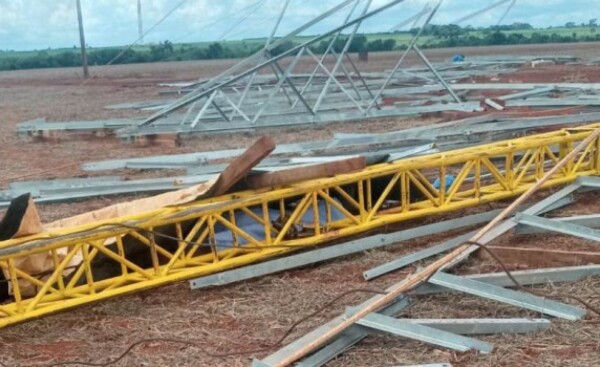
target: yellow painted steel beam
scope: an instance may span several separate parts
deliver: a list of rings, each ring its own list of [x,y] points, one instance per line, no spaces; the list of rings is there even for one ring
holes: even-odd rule
[[[553,164],[565,156],[595,128],[600,128],[600,123],[581,129],[565,130],[373,166],[356,173],[302,182],[285,187],[235,193],[190,204],[73,228],[57,230],[33,236],[0,242],[0,264],[13,291],[13,300],[0,305],[0,327],[112,297],[238,267],[302,248],[361,233],[393,223],[462,209],[515,196],[525,191]],[[600,175],[600,141],[595,141],[546,183],[545,187],[567,184],[580,176]],[[48,270],[42,274],[26,274],[16,265],[28,255],[48,259]],[[456,177],[452,185],[445,185],[448,173]],[[440,177],[440,188],[436,189],[430,182]],[[247,231],[249,221],[255,225],[255,231]]]

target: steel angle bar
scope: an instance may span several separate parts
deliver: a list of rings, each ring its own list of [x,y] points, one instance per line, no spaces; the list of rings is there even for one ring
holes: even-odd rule
[[[400,30],[406,26],[412,23],[413,23],[412,29],[416,27],[416,23],[425,15],[429,13],[432,9],[429,3],[427,3],[424,7],[419,13],[415,14],[399,23],[392,27],[390,30],[392,32]]]
[[[590,228],[600,229],[600,214],[594,214],[590,215],[582,215],[567,217],[562,217],[552,218],[553,221],[555,221],[569,224],[573,224]],[[550,232],[554,230],[548,230],[539,227],[519,224],[515,230],[517,234],[536,234]]]
[[[342,32],[340,31],[333,36],[326,49],[320,58],[321,64],[333,49],[336,41]],[[317,73],[320,68],[319,65],[317,65],[301,89],[299,94],[303,95],[307,89],[311,84]],[[346,17],[343,23],[347,23],[350,20],[352,15],[358,6],[360,2],[357,0]],[[293,110],[297,105],[297,103],[301,100],[297,99],[292,105],[291,109]]]
[[[436,69],[434,65],[432,65],[426,56],[422,52],[419,47],[415,44],[413,44],[413,49],[417,55],[429,69],[448,92],[457,103],[462,103],[462,101],[454,91],[452,88],[444,79]]]
[[[549,328],[551,324],[550,320],[544,319],[511,318],[505,319],[490,318],[480,319],[407,319],[401,318],[400,321],[407,323],[421,325],[451,333],[462,335],[478,335],[501,334],[516,334],[529,333],[544,330]]]
[[[559,283],[576,281],[593,276],[600,276],[600,265],[587,265],[583,266],[565,267],[515,271],[510,273],[520,285],[527,286],[552,283]],[[516,287],[514,283],[505,272],[500,272],[496,273],[480,274],[463,276],[464,278],[502,287]],[[452,291],[443,287],[427,283],[425,283],[415,290],[411,295],[425,295]]]
[[[191,288],[196,289],[227,284],[256,277],[323,261],[396,243],[421,237],[469,226],[486,221],[495,216],[500,211],[496,210],[487,213],[471,215],[461,218],[444,221],[389,234],[384,234],[356,240],[304,253],[241,268],[189,281]]]
[[[447,348],[462,352],[473,350],[477,350],[483,353],[490,353],[493,349],[493,345],[474,339],[449,332],[415,323],[410,323],[391,317],[375,313],[372,313],[357,321],[357,324],[377,330],[438,346]]]
[[[268,38],[265,45],[265,48],[269,48],[268,47],[275,35],[283,18],[286,11],[289,5],[290,1],[291,0],[285,0],[283,7],[279,15],[275,25],[271,32],[271,33]]]
[[[549,315],[573,321],[581,319],[587,312],[583,309],[525,293],[512,290],[457,276],[451,275],[443,272],[439,272],[429,278],[428,282],[458,291],[501,302],[511,305],[543,313]]]
[[[512,0],[500,0],[482,9],[476,11],[465,16],[464,16],[457,20],[449,24],[459,24],[470,19],[487,12],[495,8]]]
[[[298,98],[302,103],[310,114],[314,116],[315,113],[306,100],[298,90],[297,88],[289,78],[290,77],[286,77],[286,80],[292,91],[296,94]],[[276,62],[275,60],[274,65],[279,71],[279,72],[283,74],[283,71],[277,61]],[[293,105],[293,102],[288,97],[290,105]],[[308,50],[308,48],[303,48],[300,52]]]
[[[347,53],[352,41],[354,38],[356,33],[363,22],[359,22],[355,24],[350,33],[339,56],[336,57],[336,62],[334,66],[331,71],[328,71],[328,77],[323,88],[318,96],[313,109],[315,111],[319,110],[319,106],[320,107],[323,100],[326,95],[331,84],[332,78],[337,80],[335,75],[342,64],[344,60],[343,56]],[[372,0],[367,0],[362,13],[361,16],[363,16],[368,12],[370,5],[371,7]],[[323,65],[321,61],[317,57],[317,61],[319,65]],[[339,83],[337,83],[339,87]]]
[[[359,102],[354,99],[351,94],[337,79],[326,67],[313,52],[309,49],[307,49],[307,53],[316,61],[318,65],[334,82],[340,89],[361,112],[365,110],[363,108]],[[316,104],[314,108],[315,112],[316,112],[318,106]]]
[[[504,106],[503,106],[489,98],[484,99],[484,103],[493,108],[500,111],[503,110],[504,110]]]
[[[499,19],[497,23],[497,25],[500,25],[504,20],[508,14],[514,6],[515,5],[517,0],[512,0],[507,8]]]
[[[600,100],[585,100],[574,98],[549,98],[547,99],[534,99],[516,100],[512,100],[506,101],[506,107],[536,107],[559,106],[600,106]]]
[[[195,118],[190,125],[192,128],[196,126],[204,114],[212,103],[218,91],[216,90],[211,93],[206,101],[199,111]]]
[[[273,98],[279,91],[282,87],[285,82],[288,82],[291,86],[293,83],[288,79],[289,75],[295,67],[304,52],[304,48],[302,47],[296,55],[293,60],[288,67],[283,73],[278,67],[278,71],[281,72],[281,76],[275,87],[270,94],[259,110],[254,116],[252,120],[252,124],[255,124],[256,122],[267,108],[273,99]]]
[[[546,93],[553,91],[555,88],[551,86],[549,87],[535,88],[531,90],[506,95],[498,97],[498,99],[506,101],[509,100],[519,99],[529,97],[535,95]]]
[[[419,29],[418,33],[412,38],[407,48],[402,55],[374,97],[366,108],[366,112],[369,112],[372,107],[376,104],[386,88],[394,77],[399,68],[406,57],[416,43],[419,38],[426,27],[431,21],[438,10],[442,4],[444,0],[439,0],[437,4],[433,10],[429,14],[426,20],[423,25]]]
[[[600,275],[600,265],[582,265],[584,266],[563,267],[527,270],[510,272],[512,276],[522,285],[530,285],[578,281],[587,277]],[[503,287],[515,287],[514,282],[503,272],[466,276],[467,278]]]
[[[233,108],[232,119],[235,118],[236,114],[239,114],[245,121],[250,122],[251,122],[250,118],[240,109],[241,103],[243,103],[243,100],[245,96],[244,92],[240,98],[239,105],[236,105],[229,97],[229,96],[221,91],[219,91],[219,96],[225,99],[228,104]]]
[[[600,188],[600,178],[596,177],[580,177],[577,179],[577,183],[586,188],[589,188],[596,189]]]
[[[544,230],[573,236],[598,242],[600,239],[600,231],[592,228],[573,223],[551,219],[541,217],[522,213],[518,213],[515,218],[515,219],[519,224],[533,227]]]

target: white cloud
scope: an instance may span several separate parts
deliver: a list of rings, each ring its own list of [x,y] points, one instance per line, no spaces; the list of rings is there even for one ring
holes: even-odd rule
[[[283,0],[189,0],[146,38],[146,42],[158,42],[169,39],[191,42],[216,40],[224,34],[229,38],[248,38],[265,36],[269,34],[283,5]],[[0,49],[43,49],[49,47],[71,47],[78,44],[76,13],[73,0],[0,0]],[[124,45],[137,39],[137,0],[82,0],[87,43],[94,46]],[[538,26],[560,25],[569,21],[586,22],[591,18],[600,18],[600,9],[590,4],[590,0],[518,0],[505,22],[528,22]],[[277,34],[282,35],[341,2],[343,0],[291,0],[290,6]],[[422,9],[426,3],[434,4],[437,0],[406,0],[406,1],[365,22],[361,31],[386,31],[396,24]],[[452,22],[473,11],[493,3],[498,0],[446,0],[433,21],[438,24]],[[177,4],[179,0],[143,0],[144,25],[147,29],[158,21]],[[347,7],[342,11],[303,34],[317,34],[339,25],[351,8]],[[506,8],[506,4],[479,16],[468,22],[474,26],[495,24]],[[371,10],[387,3],[392,0],[373,0]],[[355,13],[360,13],[363,5],[359,5]]]

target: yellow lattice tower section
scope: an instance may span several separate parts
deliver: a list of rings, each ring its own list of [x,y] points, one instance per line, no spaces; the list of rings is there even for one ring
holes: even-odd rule
[[[575,129],[564,130],[373,166],[356,173],[302,182],[285,187],[241,192],[185,205],[89,225],[44,233],[39,235],[0,242],[0,267],[9,275],[8,280],[13,291],[13,300],[0,306],[0,327],[96,301],[238,267],[303,248],[362,233],[389,224],[457,210],[511,197],[522,193],[596,128],[598,124]],[[579,176],[600,175],[600,141],[596,140],[548,181],[544,187],[560,185],[573,181]],[[40,274],[28,274],[18,269],[19,260],[32,255],[45,256],[50,260],[50,271]],[[451,173],[455,180],[449,185],[445,177]],[[250,222],[254,229],[251,233],[245,230]],[[441,179],[438,186],[430,183],[437,178]]]

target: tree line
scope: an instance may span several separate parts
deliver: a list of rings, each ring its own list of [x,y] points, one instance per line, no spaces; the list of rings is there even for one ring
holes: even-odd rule
[[[409,37],[420,32],[423,37],[420,43],[420,48],[530,44],[583,42],[600,41],[600,33],[596,33],[596,20],[592,19],[587,23],[583,23],[579,26],[572,22],[566,23],[573,32],[543,32],[534,30],[530,24],[522,23],[484,28],[463,27],[454,24],[446,25],[429,25],[423,30],[416,28],[409,31],[379,34],[377,39],[363,34],[355,35],[348,48],[350,53],[401,50],[407,49],[408,44],[399,44],[396,40],[399,34],[404,34]],[[247,57],[263,48],[259,43],[242,41],[236,42],[216,42],[208,45],[192,44],[174,44],[168,40],[158,44],[126,50],[114,63],[123,64],[174,61],[222,59]],[[79,49],[75,47],[73,49],[58,51],[47,50],[24,54],[5,52],[0,52],[0,70],[13,70],[43,68],[72,67],[81,65]],[[118,48],[89,49],[88,58],[90,65],[105,65],[115,59],[123,51]],[[302,41],[287,41],[271,50],[271,55],[277,55],[298,46]],[[310,46],[311,50],[317,54],[324,54],[331,42],[330,38]],[[334,42],[332,47],[335,52],[341,52],[347,41],[347,36],[340,36]],[[578,34],[577,30],[582,26],[590,29],[589,34]]]

